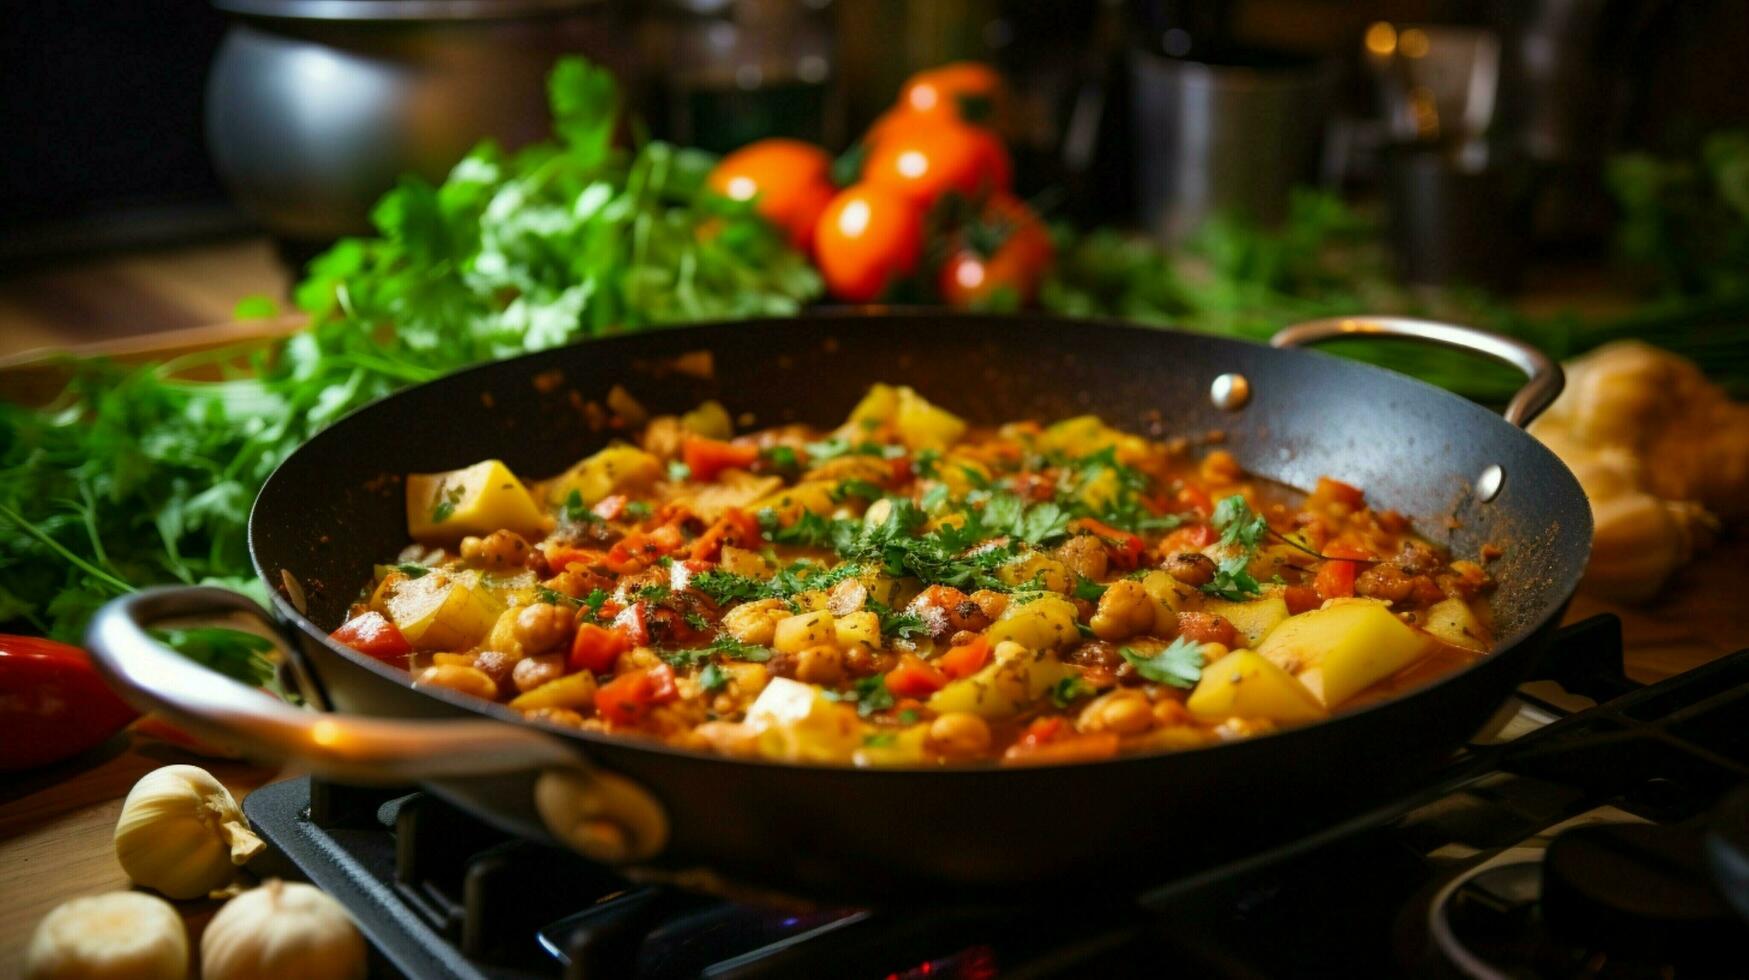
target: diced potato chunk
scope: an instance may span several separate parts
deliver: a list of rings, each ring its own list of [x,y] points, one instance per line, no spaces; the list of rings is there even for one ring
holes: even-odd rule
[[[1273,662],[1254,651],[1241,649],[1232,652],[1204,669],[1200,681],[1185,704],[1192,715],[1204,721],[1219,722],[1231,717],[1264,718],[1283,723],[1310,721],[1325,715],[1325,708],[1302,683]]]
[[[1277,590],[1265,594],[1258,599],[1245,602],[1233,602],[1212,598],[1205,601],[1202,607],[1203,612],[1219,615],[1228,620],[1243,639],[1245,645],[1254,647],[1261,643],[1276,627],[1289,618],[1289,611],[1281,592]]]
[[[827,699],[819,687],[778,676],[770,680],[748,710],[745,724],[755,732],[756,751],[765,757],[789,761],[828,762],[849,762],[861,745],[862,724],[851,705]]]
[[[994,661],[970,676],[951,682],[932,695],[927,703],[929,708],[939,714],[951,712],[967,712],[991,719],[1007,718],[1019,713],[1046,696],[1054,685],[1068,675],[1069,670],[1049,651],[1029,650],[1019,653],[999,652]]]
[[[797,653],[814,646],[836,643],[836,631],[834,618],[830,612],[822,609],[786,617],[776,624],[773,639],[773,647],[780,652]]]
[[[562,708],[581,709],[593,704],[597,685],[594,676],[586,669],[550,681],[518,696],[510,702],[510,707],[525,711],[543,708]]]
[[[779,476],[759,476],[740,469],[728,469],[718,474],[714,481],[692,488],[686,493],[677,495],[672,499],[684,503],[701,518],[708,522],[714,521],[730,508],[757,510],[763,499],[772,496],[783,484]]]
[[[854,440],[888,422],[899,439],[912,449],[943,448],[957,440],[965,431],[966,423],[952,414],[932,404],[910,387],[875,384],[852,410],[846,422],[839,430],[841,435]]]
[[[399,580],[383,601],[387,615],[411,645],[420,650],[467,650],[487,636],[503,611],[503,606],[481,583],[478,571],[454,574],[438,569],[418,578]]]
[[[1186,608],[1188,599],[1197,593],[1195,589],[1179,581],[1165,571],[1156,570],[1148,572],[1140,581],[1144,589],[1154,602],[1156,611],[1154,631],[1163,635],[1169,635],[1176,630],[1177,614]]]
[[[710,439],[727,440],[733,433],[733,422],[726,408],[717,401],[711,400],[702,403],[692,410],[683,414],[681,418],[682,425],[689,431]]]
[[[880,650],[882,645],[879,617],[874,611],[862,610],[837,618],[835,624],[835,634],[837,647],[847,651],[860,646],[870,650]]]
[[[831,481],[803,481],[794,486],[778,490],[756,501],[753,505],[754,510],[772,508],[781,511],[794,507],[819,514],[830,514],[838,504],[832,498],[838,484]]]
[[[464,469],[430,474],[410,474],[406,481],[406,509],[409,535],[419,543],[436,545],[451,544],[468,535],[483,535],[505,528],[531,538],[543,530],[544,516],[523,484],[500,460],[487,460]]]
[[[1065,648],[1079,641],[1080,635],[1077,628],[1078,610],[1068,599],[1051,592],[1023,602],[1011,601],[986,634],[992,645],[1011,640],[1030,650],[1045,650]]]
[[[1427,608],[1423,629],[1441,641],[1460,648],[1486,653],[1489,646],[1488,632],[1482,625],[1469,605],[1459,598],[1447,598]]]
[[[1358,599],[1291,616],[1272,631],[1256,651],[1295,675],[1326,707],[1337,706],[1361,690],[1405,668],[1428,652],[1431,645],[1429,638],[1396,618],[1384,604]]]
[[[581,461],[547,484],[548,499],[555,504],[563,503],[573,490],[577,491],[585,505],[592,505],[615,493],[634,492],[648,488],[660,478],[663,472],[662,464],[657,457],[641,449],[627,445],[611,445]]]
[[[1067,565],[1061,561],[1038,552],[1030,552],[1016,560],[997,568],[997,578],[1011,586],[1031,584],[1052,592],[1066,593],[1073,585],[1074,579]]]
[[[1098,416],[1084,415],[1060,421],[1046,428],[1038,439],[1039,448],[1049,451],[1057,451],[1072,456],[1085,456],[1099,451],[1109,446],[1116,448],[1116,457],[1120,462],[1132,463],[1148,454],[1148,443],[1142,438],[1108,426]]]
[[[893,732],[885,732],[875,736],[872,742],[868,738],[864,738],[864,745],[853,754],[853,762],[859,766],[870,767],[916,765],[925,761],[929,724],[918,724]]]

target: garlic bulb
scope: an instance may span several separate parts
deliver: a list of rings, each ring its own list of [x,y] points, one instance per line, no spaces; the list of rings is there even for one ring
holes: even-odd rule
[[[135,882],[177,899],[200,898],[232,881],[237,867],[265,846],[247,824],[233,796],[211,774],[196,766],[176,765],[156,769],[138,781],[126,799],[114,835],[117,856],[123,868]]]
[[[202,973],[205,980],[363,980],[367,970],[366,946],[361,935],[340,904],[311,885],[271,879],[229,901],[212,919],[201,940]]]
[[[188,970],[188,945],[184,925],[176,911],[161,898],[140,892],[115,892],[71,900],[53,909],[36,928],[26,950],[24,976],[27,980],[185,980]]]

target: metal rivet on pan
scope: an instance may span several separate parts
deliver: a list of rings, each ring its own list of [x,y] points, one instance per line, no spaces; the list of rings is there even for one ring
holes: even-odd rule
[[[1497,464],[1490,464],[1481,473],[1474,484],[1477,495],[1481,501],[1486,502],[1490,501],[1496,497],[1502,488],[1504,477],[1503,469]]]
[[[1244,407],[1250,401],[1251,391],[1248,379],[1239,373],[1224,373],[1214,379],[1210,388],[1211,401],[1217,408],[1227,411],[1235,411]]]

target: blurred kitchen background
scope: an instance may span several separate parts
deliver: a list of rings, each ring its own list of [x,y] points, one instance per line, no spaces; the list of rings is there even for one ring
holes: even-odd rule
[[[405,169],[437,179],[481,136],[519,145],[544,135],[544,75],[557,54],[576,51],[612,68],[627,87],[638,131],[720,151],[766,135],[800,136],[841,152],[885,108],[908,73],[955,59],[985,60],[1003,72],[1013,96],[1000,125],[1014,154],[1018,189],[1056,221],[1124,228],[1174,246],[1205,234],[1211,218],[1294,233],[1299,187],[1332,190],[1365,221],[1395,279],[1414,285],[1458,285],[1568,308],[1609,302],[1637,276],[1678,278],[1749,253],[1749,149],[1720,135],[1749,123],[1749,5],[1732,0],[1241,0],[252,0],[37,0],[0,9],[0,356],[68,339],[92,341],[227,321],[239,296],[284,295],[300,263],[339,235],[368,232],[368,206]],[[1618,258],[1637,233],[1642,268],[1624,274]],[[1649,227],[1688,206],[1684,232]],[[1657,199],[1644,214],[1623,214],[1635,193]],[[1719,193],[1738,220],[1709,219]]]

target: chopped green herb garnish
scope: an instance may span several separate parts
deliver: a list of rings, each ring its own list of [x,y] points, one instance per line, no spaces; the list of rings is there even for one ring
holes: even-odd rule
[[[675,459],[667,464],[667,478],[672,482],[682,482],[691,478],[692,474],[690,467],[684,462]]]
[[[1091,602],[1098,602],[1109,587],[1086,577],[1077,576],[1073,591],[1073,597]]]
[[[715,692],[726,686],[729,680],[729,674],[716,663],[707,663],[698,676],[698,680],[702,688],[708,692]]]
[[[1128,646],[1121,648],[1121,654],[1145,679],[1186,689],[1194,688],[1200,677],[1204,663],[1202,644],[1185,637],[1179,637],[1171,644],[1151,657]]]
[[[562,515],[564,520],[572,524],[601,522],[602,518],[585,505],[579,490],[574,488],[569,493],[562,504]]]
[[[1223,499],[1217,504],[1210,523],[1223,532],[1218,544],[1227,550],[1227,555],[1218,563],[1215,578],[1201,587],[1203,592],[1230,601],[1239,602],[1257,598],[1261,591],[1261,585],[1248,569],[1269,529],[1267,521],[1252,510],[1242,495],[1235,494]]]
[[[410,562],[405,562],[391,566],[396,570],[409,578],[416,579],[423,577],[431,572],[430,568],[422,564]]]
[[[1068,708],[1073,701],[1096,693],[1095,689],[1079,676],[1069,676],[1059,681],[1051,688],[1051,700],[1059,708]]]
[[[437,500],[432,512],[432,523],[443,523],[452,516],[465,493],[465,487],[461,485],[451,487],[441,483],[438,489]]]
[[[888,732],[869,734],[865,736],[862,744],[866,747],[890,747],[896,743],[896,734]]]
[[[624,505],[624,512],[635,519],[642,520],[648,518],[653,512],[653,506],[648,501],[631,501]]]
[[[914,709],[908,708],[899,712],[897,716],[899,722],[906,725],[916,724],[920,719],[920,714]]]

